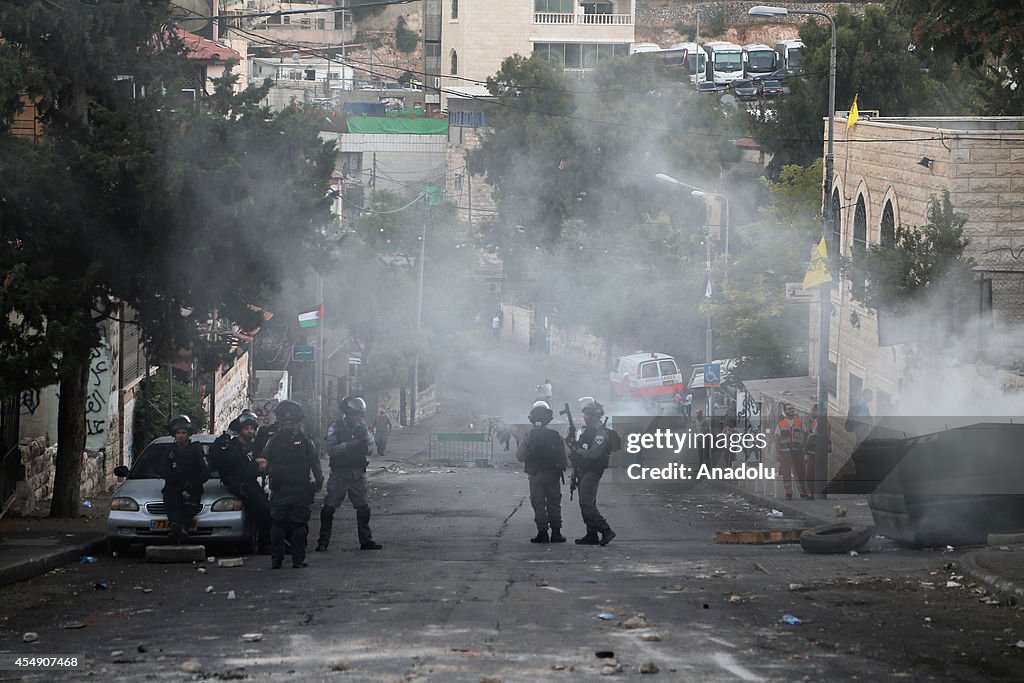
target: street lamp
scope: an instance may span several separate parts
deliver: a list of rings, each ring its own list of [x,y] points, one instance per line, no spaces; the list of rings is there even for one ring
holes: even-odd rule
[[[712,346],[713,340],[710,296],[705,307],[705,320],[706,324],[705,335],[705,362],[708,366],[713,363],[713,353]],[[703,198],[709,194],[704,191],[664,174],[659,173],[654,177],[659,181],[692,190],[690,195],[697,198]],[[710,227],[705,219],[706,272],[705,277],[705,287],[709,287],[712,261]],[[714,388],[706,386],[708,402],[708,418],[712,418],[714,414]]]
[[[829,72],[827,153],[825,160],[825,195],[823,206],[822,238],[828,245],[833,231],[832,220],[832,206],[834,147],[834,133],[837,43],[835,22],[830,15],[819,11],[802,9],[798,10],[772,6],[756,6],[748,10],[748,15],[774,17],[792,14],[802,14],[820,16],[828,19],[831,30],[831,38]],[[825,371],[829,357],[829,325],[831,314],[831,286],[825,283],[820,288],[819,325],[819,362],[817,388],[819,437],[815,439],[815,472],[819,473],[815,482],[815,493],[822,498],[827,498],[823,490],[827,475],[827,446],[828,404]],[[836,257],[835,248],[827,250],[830,273],[834,270],[832,266]]]
[[[724,213],[721,221],[724,225],[724,258],[725,256],[723,278],[724,282],[728,283],[729,251],[729,235],[731,226],[730,219],[729,202],[727,196],[718,193],[696,190],[691,192],[692,196],[702,199],[712,197],[718,199],[723,203]]]

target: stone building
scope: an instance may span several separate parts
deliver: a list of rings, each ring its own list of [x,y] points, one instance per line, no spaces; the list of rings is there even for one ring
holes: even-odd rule
[[[834,223],[841,254],[848,257],[853,250],[890,241],[894,226],[921,226],[926,223],[929,200],[948,191],[955,210],[968,216],[964,234],[970,241],[967,254],[975,259],[979,294],[981,335],[998,334],[1024,321],[1024,265],[1018,260],[1024,241],[1024,117],[961,117],[901,118],[862,115],[857,124],[848,129],[841,112],[835,126]],[[900,407],[905,334],[900,333],[898,321],[889,322],[852,299],[848,280],[831,288],[833,311],[830,328],[829,361],[825,376],[830,387],[829,414],[845,417],[852,401],[865,389],[873,390],[872,415],[907,414],[907,401]],[[818,313],[813,305],[811,315],[810,369],[814,377],[819,373]],[[977,370],[982,381],[1000,383],[999,367]],[[1020,355],[1021,348],[1005,348],[1004,362]]]

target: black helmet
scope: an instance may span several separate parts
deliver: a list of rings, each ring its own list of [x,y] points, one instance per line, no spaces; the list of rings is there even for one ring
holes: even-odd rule
[[[280,422],[302,422],[304,418],[303,410],[299,404],[290,400],[283,400],[275,408],[275,417]]]
[[[237,427],[234,431],[240,431],[245,425],[249,424],[258,429],[259,425],[258,417],[251,410],[245,410],[236,418],[235,423],[237,423]]]
[[[546,402],[542,401],[536,401],[533,405],[528,417],[531,424],[548,425],[553,419],[553,412]]]
[[[350,415],[364,414],[366,409],[366,403],[362,398],[354,396],[347,396],[342,398],[340,403],[343,414]]]
[[[186,415],[180,415],[175,417],[169,422],[168,429],[170,435],[175,436],[176,431],[183,428],[187,430],[189,435],[196,434],[191,419]]]
[[[604,415],[604,410],[603,406],[591,397],[584,397],[579,399],[581,410],[584,416],[592,416],[601,419]]]

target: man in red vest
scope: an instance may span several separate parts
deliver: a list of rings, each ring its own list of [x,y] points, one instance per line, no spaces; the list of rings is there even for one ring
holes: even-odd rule
[[[786,500],[792,500],[793,493],[792,481],[795,470],[801,499],[808,499],[804,479],[805,475],[803,463],[804,427],[801,418],[796,415],[796,411],[792,404],[783,404],[784,415],[779,421],[775,432],[779,463],[783,480]]]

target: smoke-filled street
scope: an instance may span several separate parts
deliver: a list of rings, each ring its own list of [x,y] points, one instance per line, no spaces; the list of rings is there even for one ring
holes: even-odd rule
[[[950,567],[958,553],[902,549],[877,537],[857,555],[807,555],[796,545],[723,545],[711,543],[716,530],[805,528],[806,520],[768,517],[768,509],[704,484],[682,493],[625,481],[619,468],[607,472],[598,502],[619,536],[608,546],[581,547],[571,541],[583,533],[577,506],[562,489],[567,544],[531,545],[533,525],[525,475],[509,453],[498,450],[493,468],[450,468],[404,462],[371,478],[374,534],[383,551],[357,551],[354,514],[344,505],[335,520],[335,542],[327,553],[310,553],[309,568],[271,571],[269,557],[248,556],[243,567],[223,568],[214,563],[149,565],[140,556],[100,559],[1,590],[5,615],[0,650],[22,652],[22,632],[38,632],[37,649],[82,657],[84,668],[75,673],[39,673],[35,679],[79,678],[83,671],[118,680],[179,679],[481,681],[592,680],[610,661],[615,676],[636,678],[653,663],[659,680],[769,680],[1010,678],[1020,665],[1016,639],[1022,624],[1016,608],[980,603],[982,596],[963,588],[946,588],[948,579],[966,585]],[[501,395],[509,398],[501,410],[529,404],[534,375],[582,391],[586,374],[576,366],[501,348],[446,368],[442,394],[445,420],[482,413]],[[799,626],[783,622],[784,614],[801,619]],[[481,392],[469,394],[466,387],[479,381]],[[614,652],[614,658],[598,659],[596,652]],[[243,634],[262,634],[248,643]],[[102,580],[110,589],[93,590]]]

